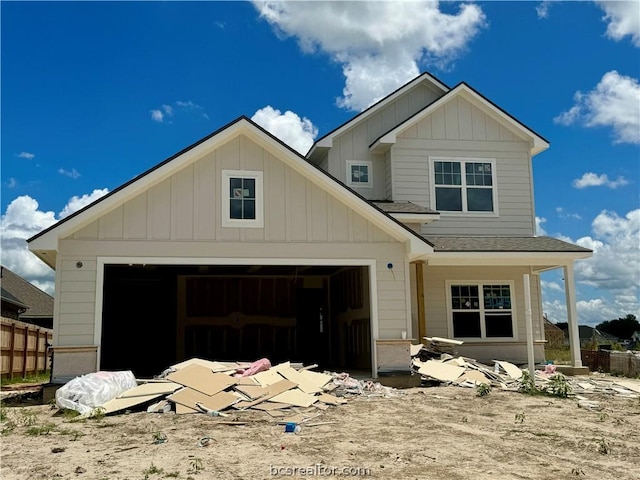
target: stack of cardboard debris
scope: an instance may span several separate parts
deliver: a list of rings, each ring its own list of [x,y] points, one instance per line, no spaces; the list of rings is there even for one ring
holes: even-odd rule
[[[264,412],[271,417],[288,421],[300,421],[313,417],[310,412],[320,412],[332,406],[338,406],[346,402],[343,396],[347,394],[362,394],[375,391],[375,387],[350,377],[346,374],[330,374],[311,371],[314,366],[304,367],[288,362],[277,365],[246,377],[237,376],[237,372],[247,368],[249,364],[217,362],[195,358],[173,366],[161,374],[160,378],[149,380],[137,380],[140,384],[104,404],[101,408],[108,414],[155,402],[147,408],[148,412],[174,412],[178,414],[205,413],[214,416],[226,416],[225,411],[251,410]],[[302,413],[294,407],[307,409]]]

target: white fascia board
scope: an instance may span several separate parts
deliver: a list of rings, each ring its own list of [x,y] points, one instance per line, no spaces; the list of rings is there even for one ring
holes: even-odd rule
[[[440,214],[434,214],[402,213],[390,213],[388,214],[400,222],[407,223],[419,223],[423,224],[430,223],[440,218]]]
[[[58,250],[58,238],[64,238],[87,225],[99,217],[130,200],[141,192],[161,182],[179,170],[199,159],[222,144],[227,142],[241,133],[245,129],[247,124],[245,120],[240,120],[207,140],[199,144],[161,166],[145,174],[140,178],[134,179],[130,184],[106,198],[98,201],[98,203],[66,221],[58,227],[52,229],[29,243],[29,250]]]
[[[549,144],[533,132],[521,125],[502,111],[480,96],[464,84],[460,84],[448,93],[435,101],[420,112],[388,132],[375,141],[370,147],[370,151],[374,151],[381,147],[395,144],[397,140],[397,135],[401,133],[422,119],[430,115],[437,109],[444,105],[457,96],[461,96],[470,101],[487,114],[493,117],[498,117],[501,123],[507,123],[515,134],[531,143],[531,152],[532,156],[537,154],[547,149]]]
[[[436,252],[428,257],[428,265],[437,266],[490,266],[543,265],[547,268],[557,268],[552,265],[563,266],[576,260],[590,258],[593,254],[590,252]]]

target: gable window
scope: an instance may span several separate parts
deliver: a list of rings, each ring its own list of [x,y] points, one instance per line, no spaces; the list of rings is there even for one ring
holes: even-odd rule
[[[257,171],[246,171],[222,170],[222,225],[229,227],[254,227],[259,228],[263,227],[263,172]]]
[[[494,283],[458,283],[450,284],[449,299],[449,308],[454,338],[476,338],[481,339],[514,338],[515,334],[512,298],[512,289],[510,284]]]
[[[436,211],[453,212],[495,212],[495,161],[484,159],[458,159],[438,158],[432,160],[432,193],[435,200],[435,207]]]
[[[372,166],[371,162],[364,161],[362,162],[354,162],[347,162],[347,185],[355,187],[372,187]]]

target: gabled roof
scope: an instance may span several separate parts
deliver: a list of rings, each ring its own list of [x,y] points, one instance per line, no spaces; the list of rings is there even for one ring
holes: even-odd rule
[[[314,143],[305,156],[308,158],[312,155],[315,149],[319,147],[331,147],[334,138],[353,126],[363,119],[375,113],[400,96],[417,85],[424,82],[428,82],[436,87],[445,93],[449,91],[449,87],[437,78],[426,72],[424,72],[407,83],[403,85],[349,120],[323,136]]]
[[[434,247],[434,252],[526,252],[567,253],[571,252],[589,254],[593,251],[555,238],[545,236],[531,237],[485,236],[467,236],[463,237],[445,236],[423,235]]]
[[[5,291],[14,298],[29,309],[22,315],[22,318],[53,318],[54,303],[54,299],[49,295],[7,268],[2,265],[0,274],[2,283],[3,297]]]
[[[531,129],[488,99],[464,82],[461,82],[444,95],[414,114],[403,122],[382,135],[369,146],[372,151],[396,143],[396,136],[415,124],[458,96],[462,96],[501,123],[509,126],[511,130],[519,136],[527,139],[532,143],[531,152],[532,156],[546,150],[549,146],[549,142],[543,137]]]
[[[412,230],[368,201],[363,197],[327,172],[312,164],[303,156],[244,115],[172,156],[92,203],[27,240],[30,250],[51,266],[55,265],[51,258],[57,250],[58,239],[66,237],[151,187],[159,183],[239,135],[245,135],[272,153],[289,166],[343,202],[397,240],[410,242],[410,255],[420,256],[433,251],[428,242]]]

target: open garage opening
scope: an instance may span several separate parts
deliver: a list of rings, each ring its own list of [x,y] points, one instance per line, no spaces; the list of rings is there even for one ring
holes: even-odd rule
[[[371,339],[371,303],[369,266],[312,265],[129,265],[122,265],[104,265],[104,276],[100,368],[104,370],[131,369],[138,376],[150,376],[158,373],[171,364],[193,357],[230,361],[252,361],[265,356],[275,363],[288,360],[330,369],[371,371],[372,362]]]

